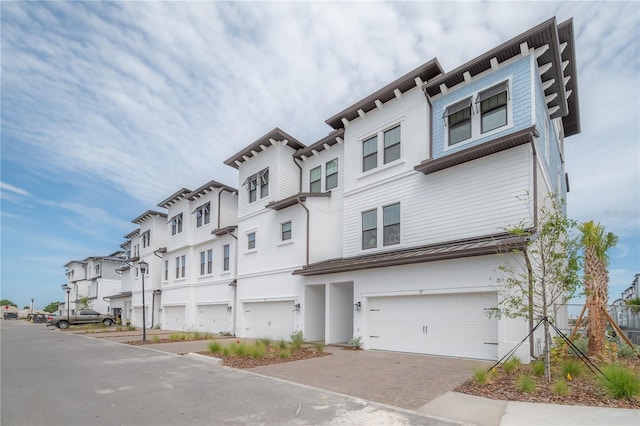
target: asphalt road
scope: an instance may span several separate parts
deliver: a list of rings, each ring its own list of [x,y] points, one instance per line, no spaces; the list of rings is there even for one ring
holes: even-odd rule
[[[78,425],[222,425],[231,424],[254,425],[375,425],[426,425],[449,424],[414,413],[296,384],[210,364],[196,359],[64,332],[38,324],[1,320],[0,325],[1,377],[0,419],[3,426]]]

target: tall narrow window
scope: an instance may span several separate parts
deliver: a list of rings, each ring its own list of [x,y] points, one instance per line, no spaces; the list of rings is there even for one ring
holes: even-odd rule
[[[336,158],[326,163],[326,174],[325,185],[327,191],[338,186],[338,159]]]
[[[205,273],[205,252],[203,251],[201,252],[200,253],[200,275],[204,275]]]
[[[386,246],[400,243],[400,204],[398,203],[383,208],[383,245]]]
[[[378,142],[377,135],[373,137],[368,139],[363,142],[363,173],[369,170],[377,167],[377,158]]]
[[[175,273],[176,271],[175,277],[176,279],[180,277],[180,257],[176,257],[175,260]]]
[[[100,266],[101,265],[97,264],[95,266],[95,275],[98,276],[100,275]]]
[[[362,213],[362,248],[365,249],[375,248],[377,245],[377,210],[371,210]]]
[[[167,281],[168,281],[169,267],[169,260],[165,260],[164,263],[164,280]]]
[[[471,99],[468,98],[447,108],[446,114],[448,129],[448,145],[453,145],[461,142],[467,139],[471,138]]]
[[[213,249],[209,249],[208,251],[207,249],[207,274],[212,274],[213,270]]]
[[[248,249],[255,249],[256,245],[256,236],[255,232],[254,232],[247,234],[248,244]]]
[[[310,170],[310,192],[313,193],[317,193],[321,192],[321,166],[318,166]]]
[[[287,221],[289,222],[283,223],[281,225],[281,240],[284,241],[289,240],[292,238],[292,234],[291,221]]]
[[[261,171],[260,184],[260,197],[263,198],[269,195],[269,171],[268,169]]]
[[[223,246],[223,270],[225,271],[229,271],[230,265],[230,244],[229,246],[228,244]]]
[[[505,82],[480,93],[477,101],[480,102],[481,120],[481,134],[506,125],[507,123],[507,82]]]
[[[257,198],[257,178],[252,178],[254,179],[249,180],[248,184],[249,198],[249,203],[255,202]]]
[[[181,268],[181,275],[184,279],[185,275],[186,265],[186,255],[182,255],[184,256],[181,256],[182,263]]]
[[[147,247],[150,246],[150,230],[146,230],[142,235],[142,239],[143,247]]]
[[[401,141],[400,126],[397,126],[384,132],[384,164],[394,161],[400,158],[401,144],[400,146]]]

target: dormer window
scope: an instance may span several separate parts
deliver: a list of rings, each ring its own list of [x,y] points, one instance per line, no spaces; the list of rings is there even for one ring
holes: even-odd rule
[[[182,232],[183,218],[182,212],[172,218],[170,221],[171,225],[171,231],[172,235],[175,235]]]
[[[471,98],[468,98],[451,106],[446,109],[445,114],[448,126],[449,142],[450,146],[471,138]]]
[[[194,211],[196,218],[196,227],[200,227],[206,224],[210,223],[211,216],[210,213],[210,202],[208,202],[198,207]]]
[[[243,186],[247,187],[249,198],[249,204],[257,200],[257,196],[258,188],[260,188],[260,198],[263,198],[269,195],[269,169],[267,168],[247,178],[243,184]]]
[[[150,246],[150,230],[146,230],[142,235],[142,242],[143,248]]]
[[[505,82],[479,93],[478,100],[476,101],[480,103],[481,123],[481,132],[484,133],[506,125],[507,123],[507,82]]]

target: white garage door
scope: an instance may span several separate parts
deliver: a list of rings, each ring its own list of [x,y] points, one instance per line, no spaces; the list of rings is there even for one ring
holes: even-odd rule
[[[294,327],[294,307],[293,301],[280,301],[278,302],[252,302],[243,304],[245,325],[245,337],[280,339],[289,339]]]
[[[229,313],[227,310],[227,304],[223,305],[204,305],[198,306],[198,330],[201,331],[213,333],[217,333],[226,331],[229,332],[230,328],[228,323]]]
[[[488,309],[497,307],[497,297],[496,293],[475,293],[471,294],[383,297],[370,298],[368,302],[368,328],[369,346],[373,349],[485,359],[497,359],[498,351],[498,322],[496,318],[488,318],[486,314]]]
[[[185,306],[165,306],[163,309],[163,329],[169,330],[182,331],[185,329]]]

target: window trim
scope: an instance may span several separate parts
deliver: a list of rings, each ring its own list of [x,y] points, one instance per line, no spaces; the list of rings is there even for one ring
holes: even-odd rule
[[[383,165],[385,165],[401,159],[402,155],[401,151],[402,145],[401,146],[402,136],[402,131],[400,123],[392,127],[382,131],[383,139],[382,143],[383,147]],[[389,146],[386,145],[386,134],[398,128],[399,137],[398,141],[393,144]],[[398,157],[387,161],[387,154],[390,149],[395,147],[398,146]]]
[[[169,222],[171,225],[171,236],[176,235],[180,233],[182,233],[183,227],[183,214],[182,212],[180,213],[175,215],[171,218]]]
[[[382,224],[383,236],[383,247],[393,245],[400,244],[401,240],[401,227],[402,217],[400,201],[389,205],[382,206],[382,212],[383,220]],[[397,206],[398,210],[398,223],[385,224],[385,209],[389,208]],[[386,233],[387,227],[395,226],[398,225],[398,234],[397,241],[391,242],[386,242]]]
[[[362,173],[365,173],[375,169],[378,167],[378,150],[379,140],[377,132],[374,136],[367,137],[367,138],[362,140]],[[374,148],[375,146],[375,151],[365,155],[365,145],[370,141],[375,141]],[[375,161],[373,166],[366,168],[366,158],[374,158]]]
[[[206,256],[205,251],[201,251],[200,254],[200,274],[201,276],[205,275],[205,262]]]
[[[230,269],[230,246],[231,245],[227,244],[223,246],[223,271],[229,271]]]
[[[210,202],[207,202],[195,208],[193,212],[196,216],[196,227],[198,228],[210,223],[211,217],[210,206]]]
[[[209,275],[213,273],[213,249],[208,249],[207,252],[207,274]]]
[[[325,190],[328,191],[332,189],[336,188],[340,185],[338,184],[339,172],[339,161],[338,157],[335,158],[325,163]],[[330,174],[328,173],[329,169],[329,163],[335,162],[334,161],[336,162],[335,172]],[[329,183],[329,178],[335,176],[335,185],[330,187],[329,188],[328,181]]]
[[[256,250],[256,233],[257,232],[254,231],[247,233],[247,250]]]
[[[293,221],[290,220],[283,222],[281,224],[281,241],[283,242],[292,240],[292,222]],[[285,230],[285,225],[288,225],[289,229]],[[285,238],[285,236],[288,232],[288,238]]]
[[[377,208],[367,210],[361,212],[361,250],[367,250],[374,249],[378,247],[378,240],[377,236],[378,222],[377,224],[378,219]],[[372,230],[375,231],[375,241],[373,245],[365,248],[365,234],[371,232]],[[375,215],[374,226],[371,228],[365,228],[365,214],[373,213]]]
[[[309,170],[309,192],[312,193],[321,193],[322,191],[322,165],[319,165]],[[313,178],[313,174],[316,170],[318,178],[316,180],[312,180]],[[317,183],[317,189],[314,190],[313,185]]]

